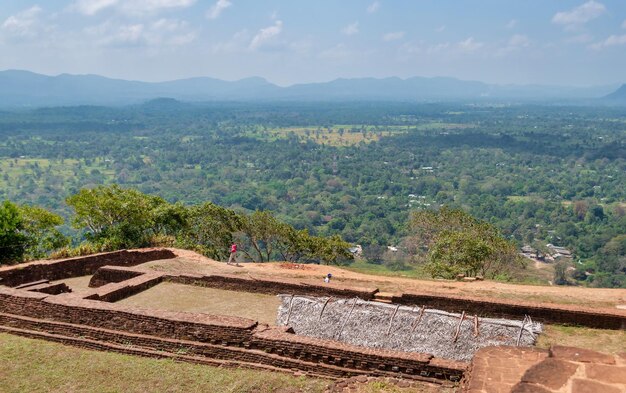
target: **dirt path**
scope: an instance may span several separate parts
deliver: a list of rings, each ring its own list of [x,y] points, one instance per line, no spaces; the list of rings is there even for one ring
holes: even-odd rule
[[[304,265],[299,269],[286,269],[282,263],[246,263],[239,267],[231,266],[209,259],[191,251],[171,249],[179,256],[175,259],[149,262],[143,265],[158,270],[185,272],[202,274],[221,273],[249,275],[256,278],[288,277],[299,279],[307,283],[323,283],[323,277],[328,273],[332,273],[333,280],[349,285],[367,287],[376,287],[385,292],[418,291],[424,293],[453,294],[486,298],[510,299],[587,306],[617,308],[618,305],[626,305],[626,289],[617,289],[547,286],[519,285],[490,281],[462,282],[443,280],[421,280],[399,277],[371,275],[349,271],[335,266],[313,265]]]

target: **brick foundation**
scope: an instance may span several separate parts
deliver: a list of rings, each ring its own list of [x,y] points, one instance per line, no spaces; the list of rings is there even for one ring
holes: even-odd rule
[[[80,276],[92,275],[101,267],[106,265],[123,266],[133,266],[154,260],[175,258],[176,256],[172,251],[165,249],[156,249],[154,250],[124,250],[81,257],[49,261],[37,261],[14,266],[0,267],[0,285],[5,285],[10,287],[14,287],[21,284],[46,279],[51,281]]]
[[[53,334],[53,340],[97,349],[124,344],[145,348],[149,351],[160,350],[185,353],[202,358],[221,359],[237,362],[249,362],[291,372],[295,369],[305,372],[333,378],[339,378],[357,375],[402,376],[406,378],[456,381],[461,380],[467,363],[434,358],[430,355],[363,348],[333,341],[297,336],[284,327],[270,327],[245,318],[153,310],[148,311],[128,308],[115,304],[78,298],[71,293],[55,296],[0,287],[0,325],[7,329],[16,329],[23,335],[36,336],[47,339],[46,334]],[[86,336],[90,340],[81,342]]]
[[[576,325],[603,329],[626,330],[626,313],[620,310],[588,308],[566,305],[557,305],[542,303],[534,303],[508,300],[504,299],[492,300],[486,300],[481,298],[463,297],[448,295],[436,295],[416,293],[403,293],[392,297],[392,302],[397,304],[412,305],[424,305],[428,307],[458,313],[464,311],[469,314],[474,314],[479,316],[498,317],[514,319],[523,319],[525,315],[530,315],[533,320],[549,323],[569,325]]]

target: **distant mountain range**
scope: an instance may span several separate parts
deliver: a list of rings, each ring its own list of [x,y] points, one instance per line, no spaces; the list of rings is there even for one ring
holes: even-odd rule
[[[117,105],[134,104],[161,97],[173,98],[177,100],[194,102],[207,101],[318,101],[349,100],[410,101],[430,102],[434,101],[501,100],[547,102],[567,102],[598,99],[603,97],[624,96],[626,92],[625,86],[612,93],[618,86],[572,87],[529,85],[498,85],[440,77],[431,78],[417,77],[403,79],[395,77],[379,79],[372,78],[339,79],[322,83],[298,84],[286,87],[277,86],[262,78],[255,77],[234,81],[227,81],[206,77],[201,77],[154,83],[113,79],[95,75],[68,75],[48,76],[20,70],[0,71],[0,107],[27,107],[85,105]]]

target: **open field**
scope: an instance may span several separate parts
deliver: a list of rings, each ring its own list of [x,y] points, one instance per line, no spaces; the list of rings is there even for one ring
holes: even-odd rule
[[[0,391],[8,393],[29,392],[92,392],[97,393],[130,392],[173,392],[260,393],[270,392],[281,393],[322,393],[331,385],[332,381],[305,377],[298,377],[282,373],[232,368],[222,368],[178,362],[167,359],[153,359],[108,352],[92,351],[51,342],[26,338],[0,333]],[[427,383],[411,388],[400,388],[383,380],[377,380],[369,383],[355,385],[351,392],[360,393],[452,393],[455,389]]]
[[[543,333],[540,335],[536,345],[541,348],[548,348],[552,345],[559,345],[579,347],[602,352],[615,354],[626,351],[626,331],[605,330],[556,325],[545,325]]]
[[[249,136],[254,137],[267,141],[271,141],[279,139],[286,139],[292,136],[296,136],[304,141],[312,141],[319,144],[324,144],[332,146],[350,146],[362,143],[368,143],[376,141],[383,137],[391,136],[405,133],[413,131],[424,131],[435,130],[444,131],[471,128],[475,126],[471,124],[443,123],[442,122],[433,122],[411,127],[394,125],[383,126],[363,125],[353,125],[341,124],[328,127],[311,126],[307,127],[285,127],[265,129],[259,128],[246,134]]]
[[[17,185],[32,187],[60,187],[79,177],[88,179],[95,183],[105,183],[114,179],[115,175],[115,170],[111,168],[111,163],[102,158],[96,158],[90,161],[73,159],[52,159],[23,157],[25,158],[0,158],[0,189],[11,190]],[[3,195],[0,190],[0,198],[11,197],[9,193]]]
[[[334,282],[355,286],[377,287],[385,292],[416,291],[426,293],[472,296],[488,299],[495,298],[563,304],[572,304],[590,307],[603,307],[614,308],[619,305],[626,305],[626,289],[589,288],[552,286],[520,285],[492,281],[472,282],[460,282],[454,281],[417,279],[408,277],[375,275],[351,271],[337,266],[311,265],[303,265],[303,269],[285,269],[281,263],[245,263],[240,267],[231,266],[201,256],[193,252],[174,250],[181,257],[171,260],[153,261],[141,266],[163,271],[197,273],[202,274],[221,273],[249,275],[256,278],[287,277],[296,278],[305,283],[321,283],[327,273],[332,273]]]
[[[311,378],[296,377],[285,374],[242,369],[231,369],[175,362],[171,360],[158,360],[113,353],[85,350],[50,342],[30,339],[0,333],[0,391],[8,393],[17,392],[195,392],[201,391],[242,393],[251,392],[323,392],[330,382]]]
[[[236,316],[248,318],[272,325],[275,324],[277,312],[280,301],[276,296],[218,289],[165,282],[156,286],[120,301],[118,303],[140,308],[206,313],[210,314]]]

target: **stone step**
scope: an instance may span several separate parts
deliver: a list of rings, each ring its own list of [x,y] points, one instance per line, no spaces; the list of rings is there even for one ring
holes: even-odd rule
[[[348,376],[367,375],[367,371],[354,370],[330,364],[315,362],[284,356],[280,353],[270,353],[265,350],[215,344],[203,343],[192,341],[171,339],[104,329],[55,321],[44,320],[4,313],[0,313],[0,330],[23,331],[28,332],[29,337],[40,338],[100,350],[109,350],[107,346],[120,347],[126,350],[136,351],[140,355],[153,357],[153,353],[163,353],[170,357],[178,358],[184,355],[184,360],[202,363],[203,359],[218,365],[226,364],[239,364],[243,367],[254,368],[269,368],[273,371],[279,371],[291,373],[295,370],[307,370],[306,375],[322,378],[331,379],[343,378]],[[279,364],[284,367],[274,366]],[[38,335],[42,337],[33,337]]]
[[[22,289],[29,288],[35,286],[37,286],[43,284],[48,284],[50,281],[46,279],[42,279],[44,280],[40,280],[22,284],[15,287],[13,288],[16,289]]]
[[[397,295],[396,294],[388,292],[377,292],[374,296],[373,301],[375,301],[383,303],[392,303],[393,301],[393,297]]]
[[[0,325],[0,332],[3,332],[25,337],[36,339],[41,339],[93,350],[109,351],[133,355],[155,358],[169,358],[178,361],[183,361],[191,363],[211,365],[217,367],[242,367],[268,371],[288,372],[292,374],[293,370],[287,370],[267,365],[237,361],[218,360],[204,357],[192,356],[171,353],[164,351],[158,351],[124,345],[113,344],[84,338],[72,337],[56,334],[30,330],[10,327]]]

